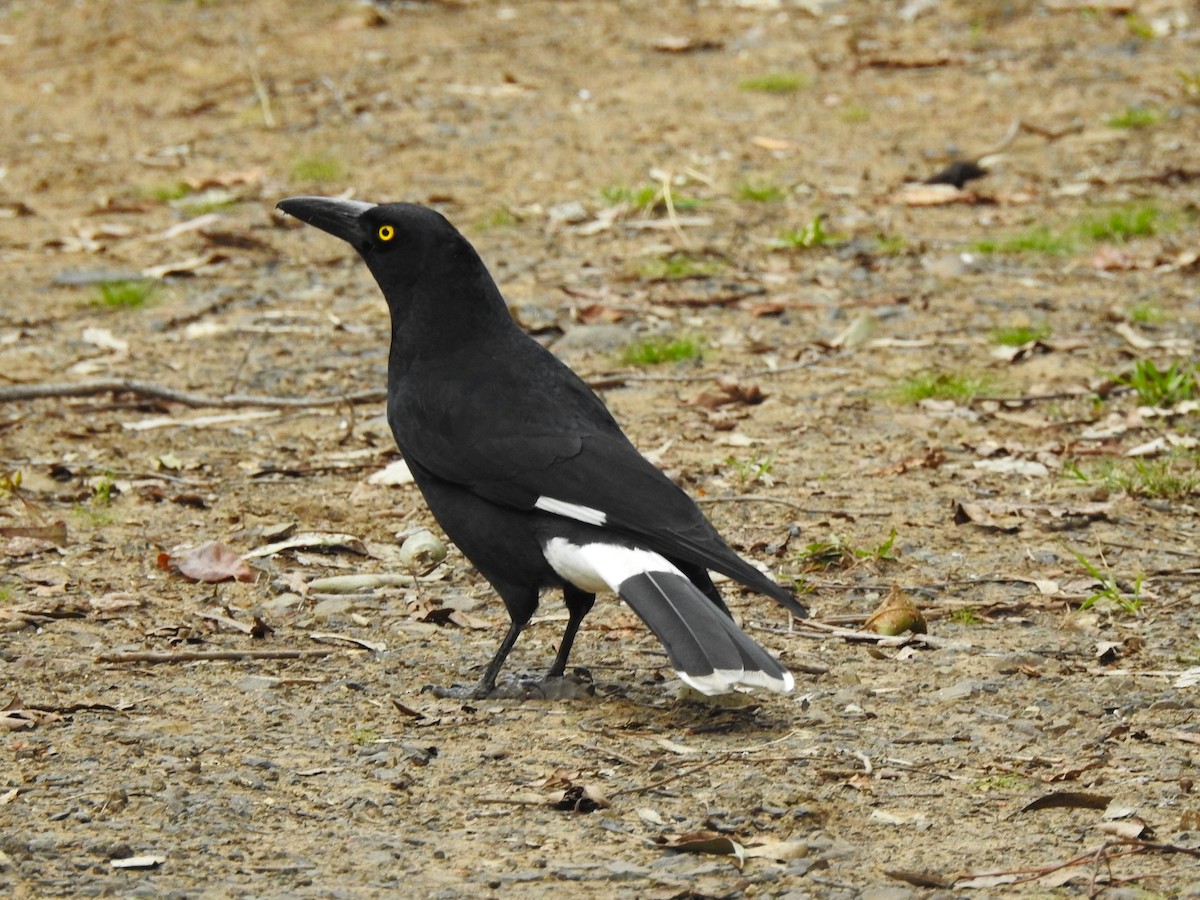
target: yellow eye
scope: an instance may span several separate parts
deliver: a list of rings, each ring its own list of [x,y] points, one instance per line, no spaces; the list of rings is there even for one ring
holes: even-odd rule
[[[389,241],[393,239],[395,235],[395,230],[393,226],[389,225],[383,225],[379,227],[377,234],[380,240],[385,241]]]

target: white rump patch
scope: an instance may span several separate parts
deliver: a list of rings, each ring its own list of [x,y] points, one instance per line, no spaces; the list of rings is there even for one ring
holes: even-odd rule
[[[607,516],[603,511],[546,496],[539,496],[534,505],[537,509],[595,526],[602,526],[606,524]]]
[[[556,537],[547,542],[542,549],[547,561],[558,575],[575,586],[590,593],[605,591],[617,592],[621,584],[629,578],[647,572],[667,572],[683,576],[675,566],[659,554],[649,550],[610,544],[596,543],[577,545],[564,538]]]

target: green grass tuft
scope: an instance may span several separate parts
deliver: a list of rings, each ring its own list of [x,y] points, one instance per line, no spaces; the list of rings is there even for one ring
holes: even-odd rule
[[[335,181],[344,177],[345,169],[340,161],[330,156],[321,154],[316,154],[299,158],[293,162],[290,172],[291,180],[299,182],[305,182],[317,184]]]
[[[772,242],[771,246],[777,249],[812,249],[832,245],[843,241],[842,237],[826,231],[822,214],[818,214],[803,228],[784,232],[779,238]]]
[[[141,308],[155,298],[159,289],[158,283],[149,279],[143,280],[133,280],[104,282],[97,285],[97,302],[102,305],[117,308]]]
[[[1079,228],[1082,235],[1087,239],[1094,242],[1124,242],[1137,237],[1153,236],[1161,229],[1163,217],[1158,208],[1151,204],[1144,204],[1115,209],[1094,218],[1088,218],[1081,222]]]
[[[960,374],[931,370],[924,370],[899,380],[894,388],[894,396],[902,402],[914,404],[926,399],[950,400],[960,404],[967,404],[985,391],[989,386],[989,381],[984,376]]]
[[[621,354],[621,362],[627,365],[645,366],[672,362],[697,361],[702,358],[704,350],[701,339],[660,337],[640,340],[625,347]]]
[[[850,105],[843,108],[839,113],[840,120],[849,124],[856,124],[863,123],[869,120],[871,115],[870,111],[867,107],[859,105]]]
[[[192,188],[185,181],[177,181],[173,182],[167,182],[153,186],[147,190],[146,194],[154,199],[164,203],[168,203],[180,200],[193,193]]]
[[[1033,253],[1049,255],[1065,255],[1075,250],[1075,242],[1067,235],[1055,232],[1045,226],[1038,225],[1019,233],[998,239],[989,239],[977,242],[970,247],[976,252],[987,254],[1020,254]]]
[[[667,256],[651,258],[638,264],[635,271],[639,277],[649,280],[666,281],[683,280],[693,278],[707,278],[717,275],[726,268],[726,264],[721,260],[678,251]]]
[[[994,329],[990,335],[992,342],[998,345],[1020,347],[1033,341],[1042,340],[1049,336],[1052,330],[1045,323],[1036,325],[1018,325]]]
[[[757,183],[748,181],[741,184],[737,187],[736,192],[738,199],[751,202],[762,203],[771,203],[778,202],[784,199],[786,195],[784,189],[777,185],[770,183]]]
[[[1111,490],[1123,492],[1132,496],[1154,500],[1183,500],[1200,492],[1200,459],[1194,454],[1178,453],[1155,459],[1143,459],[1107,461],[1086,469],[1077,461],[1070,461],[1064,464],[1063,473],[1065,477],[1087,484],[1099,484]]]
[[[778,94],[790,94],[795,93],[809,86],[811,80],[808,76],[801,73],[789,72],[775,72],[742,80],[738,85],[739,90]]]
[[[1128,107],[1123,111],[1110,117],[1106,123],[1110,128],[1125,129],[1139,129],[1151,127],[1159,123],[1163,117],[1162,111],[1153,106],[1134,105]]]
[[[1129,309],[1127,314],[1132,323],[1144,326],[1157,326],[1166,320],[1166,314],[1157,303],[1150,301],[1142,301],[1132,305]]]
[[[1197,379],[1200,374],[1200,363],[1173,361],[1168,368],[1160,370],[1152,359],[1137,360],[1129,372],[1115,380],[1119,383],[1133,389],[1142,405],[1155,407],[1170,408],[1183,401],[1195,399],[1198,393]]]

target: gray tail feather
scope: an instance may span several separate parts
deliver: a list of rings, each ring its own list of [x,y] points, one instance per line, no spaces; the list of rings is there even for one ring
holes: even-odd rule
[[[672,665],[685,681],[705,694],[727,693],[736,685],[763,687],[780,692],[790,691],[793,682],[789,673],[761,647],[747,636],[726,613],[717,606],[687,578],[677,573],[650,571],[630,576],[619,585],[618,593],[646,624],[664,646]]]

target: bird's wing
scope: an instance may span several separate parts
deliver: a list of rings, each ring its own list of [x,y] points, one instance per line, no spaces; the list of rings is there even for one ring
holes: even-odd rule
[[[543,511],[614,531],[672,559],[715,570],[777,600],[798,615],[806,614],[790,593],[771,581],[727,546],[688,495],[669,480],[632,445],[597,398],[571,374],[572,381],[555,380],[556,395],[515,406],[495,395],[501,386],[478,386],[468,394],[443,380],[436,386],[427,381],[419,400],[405,392],[394,393],[389,414],[404,455],[437,478],[467,487],[476,495],[512,509]]]

